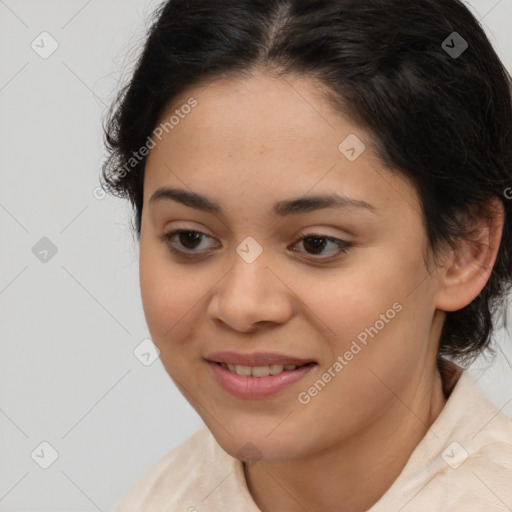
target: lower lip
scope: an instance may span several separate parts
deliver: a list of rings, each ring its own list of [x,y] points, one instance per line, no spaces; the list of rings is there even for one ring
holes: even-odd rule
[[[237,398],[248,399],[258,399],[270,397],[288,388],[305,376],[316,364],[307,365],[293,370],[286,370],[278,374],[263,377],[241,376],[226,369],[214,362],[207,361],[220,385],[228,392]]]

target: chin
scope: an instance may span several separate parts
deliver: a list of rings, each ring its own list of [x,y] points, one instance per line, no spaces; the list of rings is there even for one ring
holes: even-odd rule
[[[246,422],[235,422],[226,430],[214,422],[206,424],[218,443],[228,454],[237,459],[251,462],[255,462],[259,460],[272,461],[292,459],[298,456],[298,447],[303,445],[302,440],[298,442],[294,433],[276,427],[280,421],[266,422],[257,426],[250,419]]]

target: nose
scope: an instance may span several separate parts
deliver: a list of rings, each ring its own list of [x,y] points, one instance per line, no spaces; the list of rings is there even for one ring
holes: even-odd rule
[[[212,321],[239,332],[249,333],[271,324],[283,324],[289,320],[293,313],[292,297],[291,292],[278,272],[267,265],[266,259],[262,255],[250,264],[236,254],[232,268],[218,284],[208,307],[208,313]]]

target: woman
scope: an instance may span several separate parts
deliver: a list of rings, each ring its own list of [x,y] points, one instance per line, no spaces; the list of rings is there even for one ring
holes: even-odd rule
[[[146,321],[165,369],[206,425],[152,467],[121,501],[115,511],[399,511],[511,510],[512,504],[512,422],[480,393],[464,368],[490,343],[494,314],[505,302],[511,279],[512,205],[507,193],[512,183],[512,116],[510,78],[477,21],[459,0],[403,2],[396,0],[171,0],[160,7],[131,81],[114,104],[105,129],[109,156],[103,169],[106,188],[132,202],[140,251],[140,283]]]

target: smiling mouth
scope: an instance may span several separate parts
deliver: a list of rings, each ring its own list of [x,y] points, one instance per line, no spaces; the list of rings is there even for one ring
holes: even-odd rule
[[[251,366],[236,365],[219,362],[214,363],[227,370],[240,376],[249,376],[257,378],[281,374],[282,372],[293,371],[299,368],[315,365],[313,362],[300,365],[291,364],[287,365],[281,365],[277,364],[273,365]]]

